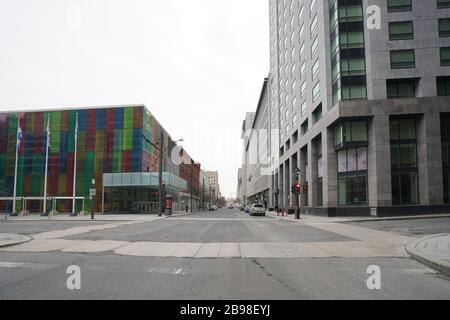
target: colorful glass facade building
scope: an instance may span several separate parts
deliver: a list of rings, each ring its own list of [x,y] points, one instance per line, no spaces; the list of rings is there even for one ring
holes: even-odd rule
[[[23,136],[18,153],[17,198],[43,198],[47,139],[46,129],[48,118],[50,123],[50,144],[48,162],[48,197],[71,197],[73,193],[75,150],[75,129],[78,116],[78,132],[76,162],[76,196],[86,198],[84,210],[89,211],[92,205],[89,199],[90,188],[95,188],[98,200],[94,204],[96,212],[137,212],[148,211],[158,200],[159,145],[161,131],[164,139],[162,170],[168,192],[174,194],[176,203],[178,192],[187,192],[187,182],[179,177],[179,166],[171,160],[171,153],[176,144],[144,105],[105,107],[75,109],[0,113],[0,198],[13,197],[18,117]],[[72,201],[67,199],[56,203],[56,210],[60,212],[71,212]],[[32,200],[27,203],[27,210],[38,212],[42,210],[43,201]],[[13,201],[0,201],[0,211],[10,210]],[[22,201],[17,201],[18,213],[22,210]],[[78,202],[76,210],[81,211],[82,202]],[[135,183],[136,177],[140,177],[139,183]],[[108,186],[104,185],[105,178],[108,182]],[[95,187],[91,185],[95,178]]]

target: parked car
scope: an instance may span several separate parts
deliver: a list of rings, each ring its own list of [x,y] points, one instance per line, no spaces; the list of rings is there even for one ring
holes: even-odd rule
[[[216,205],[213,205],[212,208],[215,212],[216,211],[219,209]]]
[[[240,211],[245,211],[245,206],[244,205],[240,205],[239,207]]]
[[[265,207],[261,204],[253,204],[251,207],[250,211],[250,215],[253,216],[265,216],[266,212]]]

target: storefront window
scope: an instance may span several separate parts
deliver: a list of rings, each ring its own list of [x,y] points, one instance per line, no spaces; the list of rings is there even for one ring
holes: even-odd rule
[[[418,182],[418,171],[416,131],[416,118],[392,118],[390,122],[391,148],[392,187],[392,195],[393,205],[413,205],[419,203]]]
[[[450,204],[450,165],[449,161],[450,157],[450,115],[446,115],[441,118],[441,126],[442,148],[443,177],[444,187],[444,201],[446,204]]]
[[[338,152],[338,180],[339,206],[350,206],[367,205],[368,201],[367,170],[368,170],[367,161],[367,148],[359,148],[344,150]]]

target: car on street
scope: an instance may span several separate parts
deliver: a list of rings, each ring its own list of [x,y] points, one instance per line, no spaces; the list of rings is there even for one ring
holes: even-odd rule
[[[265,216],[266,212],[265,207],[261,204],[253,204],[251,207],[250,211],[250,215],[253,216]]]

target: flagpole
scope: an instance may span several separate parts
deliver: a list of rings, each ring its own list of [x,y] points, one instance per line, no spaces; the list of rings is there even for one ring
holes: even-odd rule
[[[14,183],[13,202],[13,214],[16,214],[16,206],[17,188],[17,184],[18,164],[18,154],[20,145],[19,144],[19,139],[20,121],[20,117],[18,114],[17,119],[17,125],[16,142],[16,146],[15,165],[15,170]],[[5,212],[5,220],[7,219],[7,215]]]
[[[46,214],[47,208],[47,185],[48,165],[49,148],[50,144],[50,114],[48,115],[47,128],[47,134],[46,153],[45,171],[44,184],[44,196],[43,213]],[[50,215],[49,213],[49,217],[50,219]]]
[[[75,209],[76,201],[75,196],[76,198],[76,180],[77,168],[76,170],[77,164],[77,148],[78,128],[78,113],[76,113],[75,135],[75,140],[74,159],[73,179],[73,200],[72,213],[75,214]]]

